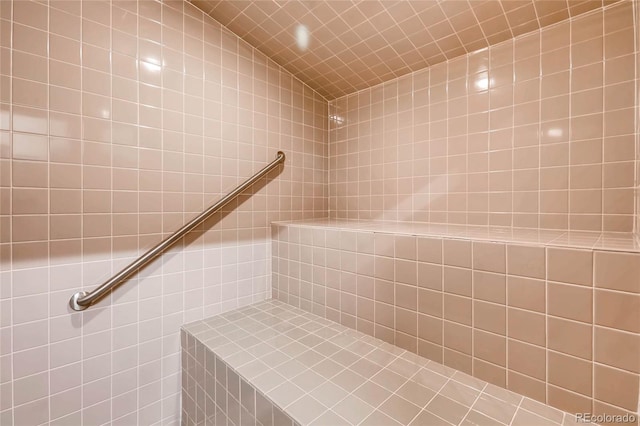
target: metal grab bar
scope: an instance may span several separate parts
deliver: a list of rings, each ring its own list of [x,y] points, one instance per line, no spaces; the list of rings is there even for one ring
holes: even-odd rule
[[[270,163],[224,197],[186,224],[167,238],[159,243],[94,290],[90,293],[82,291],[75,293],[70,299],[69,304],[72,309],[77,311],[81,311],[87,308],[103,297],[111,290],[117,287],[127,278],[140,268],[145,265],[158,255],[171,246],[214,213],[218,211],[233,199],[252,185],[280,164],[285,161],[285,155],[282,151],[278,151],[276,159]]]

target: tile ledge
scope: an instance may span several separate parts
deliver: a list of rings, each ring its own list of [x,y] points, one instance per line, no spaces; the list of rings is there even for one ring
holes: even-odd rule
[[[427,237],[446,237],[454,239],[460,239],[493,242],[529,244],[544,246],[584,249],[604,251],[614,251],[640,253],[640,239],[637,234],[629,232],[566,231],[562,230],[486,226],[478,225],[465,225],[413,222],[397,222],[366,220],[324,219],[308,219],[306,220],[280,221],[271,222],[276,226],[288,226],[337,230],[343,231],[383,233]]]

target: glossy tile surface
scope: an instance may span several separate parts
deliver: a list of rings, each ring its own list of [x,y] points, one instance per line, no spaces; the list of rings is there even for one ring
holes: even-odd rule
[[[0,5],[0,422],[1,426],[52,424],[146,424],[179,422],[179,327],[184,323],[270,297],[269,223],[276,218],[326,217],[326,150],[327,100],[187,1],[53,1],[1,0]],[[277,150],[286,151],[286,163],[225,208],[90,309],[80,313],[69,309],[68,300],[78,290],[92,290],[275,158]]]
[[[640,252],[640,242],[637,234],[624,232],[610,233],[579,231],[542,230],[523,228],[516,228],[464,225],[431,224],[416,222],[393,222],[362,220],[321,219],[279,222],[273,222],[279,226],[292,226],[296,227],[370,232],[383,234],[442,237],[463,240],[470,240],[511,243],[519,243],[536,246],[552,246],[626,252]]]
[[[615,3],[532,32],[330,101],[329,164],[330,216],[335,218],[404,221],[578,231],[633,232],[637,152],[636,101],[633,95],[637,90],[635,70],[637,25],[633,20],[634,2]]]
[[[574,416],[421,357],[367,335],[278,301],[266,301],[184,326],[182,339],[183,353],[183,418],[185,425],[197,424],[221,413],[233,413],[235,425],[282,424],[274,421],[280,410],[289,418],[286,424],[313,425],[470,425],[474,424],[513,425],[538,424],[559,425],[576,423]],[[250,409],[263,398],[277,408],[268,408],[269,418]],[[234,398],[219,399],[215,397],[229,387]]]
[[[525,1],[494,0],[486,1],[449,0],[445,1],[425,0],[393,2],[367,0],[366,2],[348,1],[307,2],[303,1],[280,2],[270,1],[190,0],[195,5],[280,64],[329,100],[465,54],[576,16],[614,2],[609,0]],[[304,25],[309,35],[308,46],[298,44],[297,31],[298,25]]]

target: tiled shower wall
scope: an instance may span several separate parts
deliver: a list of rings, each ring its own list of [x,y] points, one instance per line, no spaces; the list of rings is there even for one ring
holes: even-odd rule
[[[635,229],[636,235],[640,237],[640,7],[637,2],[634,2],[634,12],[636,29],[636,183],[635,202],[636,214]]]
[[[640,388],[640,254],[548,246],[525,242],[509,243],[352,230],[291,224],[273,224],[273,298],[330,319],[479,378],[572,413],[614,414],[637,413]]]
[[[330,215],[331,217],[601,231],[632,231],[634,219],[635,159],[635,42],[633,2],[624,1],[523,36],[330,102]]]
[[[185,1],[0,1],[0,424],[130,424],[177,423],[179,419],[180,376],[179,328],[182,324],[269,297],[269,223],[273,220],[327,216],[327,101]],[[68,298],[79,289],[90,290],[220,196],[275,158],[278,148],[286,152],[286,165],[266,183],[256,184],[252,197],[244,196],[145,269],[97,305],[81,313],[68,310]]]

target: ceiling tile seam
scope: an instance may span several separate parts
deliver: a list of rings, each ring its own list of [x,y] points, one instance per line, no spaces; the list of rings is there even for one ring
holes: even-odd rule
[[[292,60],[287,61],[286,58],[296,54],[289,46],[279,51],[283,53],[284,58],[278,59],[258,47],[257,50],[274,62],[285,69],[298,80],[310,88],[315,92],[321,95],[325,100],[336,99],[354,92],[365,89],[382,83],[392,77],[399,77],[434,65],[441,62],[445,62],[462,55],[463,53],[468,54],[486,48],[486,45],[472,50],[462,42],[460,31],[456,31],[452,34],[442,38],[445,39],[454,36],[459,44],[444,52],[439,43],[433,43],[433,49],[437,49],[441,53],[437,57],[433,55],[425,58],[423,49],[412,53],[416,58],[411,58],[408,52],[400,55],[401,51],[396,48],[394,43],[388,43],[387,49],[396,53],[395,61],[400,67],[387,68],[386,70],[376,70],[370,66],[371,62],[362,62],[357,60],[364,56],[361,55],[354,55],[352,50],[348,58],[345,59],[334,56],[334,61],[341,63],[340,68],[347,68],[343,71],[350,71],[350,68],[354,68],[362,70],[360,74],[364,73],[367,77],[362,77],[361,81],[356,81],[352,78],[342,80],[338,79],[335,83],[328,81],[331,80],[323,76],[317,76],[314,78],[303,78],[306,76],[313,76],[309,62],[313,57],[308,58],[299,62]],[[541,21],[544,17],[557,16],[561,14],[558,10],[546,9],[547,13],[541,17],[540,12],[533,1],[527,4],[515,7],[507,12],[502,3],[495,1],[496,7],[500,8],[500,16],[504,21],[504,30],[500,29],[498,33],[490,35],[491,38],[500,40],[497,44],[540,29]],[[459,12],[452,16],[442,13],[444,9],[437,2],[433,7],[437,7],[440,12],[441,22],[447,22],[447,26],[453,30],[452,19],[463,14],[467,13],[474,23],[464,27],[465,29],[470,28],[475,28],[482,36],[478,37],[479,39],[484,38],[483,43],[471,43],[475,46],[473,47],[487,43],[487,35],[484,28],[479,20],[478,10],[472,7],[468,12],[459,9]],[[597,6],[594,5],[595,2],[584,2],[570,6],[570,11],[566,11],[569,4],[566,0],[562,2],[563,19],[552,24],[557,24],[578,15],[589,12],[592,10],[597,10],[614,4],[617,2],[599,1]],[[378,11],[375,15],[361,22],[358,18],[359,25],[372,20],[377,16],[383,14],[387,15],[390,13],[394,16],[393,21],[398,31],[406,36],[407,34],[399,24],[412,18],[412,16],[402,12],[400,18],[405,17],[405,19],[400,19],[401,23],[394,17],[399,15],[392,12],[394,7]],[[524,9],[530,9],[529,13],[530,17],[522,21],[517,16],[515,21],[511,19],[513,14]],[[531,27],[532,25],[539,27],[534,29],[518,34],[518,29],[524,26]],[[318,9],[314,8],[310,9],[306,8],[303,17],[313,13]],[[256,49],[256,45],[247,40],[248,37],[239,37]],[[358,10],[358,5],[350,5],[347,10]],[[409,37],[405,37],[411,45],[416,46],[413,40]],[[416,14],[415,7],[409,3],[408,8],[413,10],[415,16]],[[291,10],[283,10],[292,20]],[[299,69],[298,63],[305,63],[304,69]],[[416,16],[424,23],[422,13]],[[492,19],[485,13],[484,15],[488,22]],[[236,33],[227,26],[223,25],[234,34]],[[503,40],[503,36],[509,35],[512,36]],[[245,6],[242,10],[248,10],[249,6]],[[382,34],[378,33],[383,39],[387,41]],[[288,66],[297,69],[293,70],[289,70]],[[267,16],[274,16],[276,13],[272,13]],[[345,47],[341,52],[348,51]],[[363,67],[367,67],[368,71],[363,70]],[[471,2],[466,2],[467,5],[471,5]],[[377,50],[371,54],[380,52]],[[284,52],[290,53],[284,56]],[[322,58],[316,56],[317,60]],[[341,32],[344,26],[340,27]],[[352,59],[356,56],[358,59]],[[589,10],[592,6],[594,9]],[[216,21],[221,22],[212,17]],[[425,25],[427,29],[430,27]]]
[[[348,93],[341,96],[330,99],[330,103],[336,102],[343,98],[355,95],[368,90],[372,90],[388,83],[393,83],[409,74],[417,73],[436,65],[448,65],[452,61],[459,59],[459,57],[454,57],[433,65],[430,65],[425,67],[382,82],[374,85],[368,86],[360,90]],[[519,39],[537,32],[541,32],[543,29],[547,29],[555,27],[565,23],[569,19],[573,19],[576,15],[560,21],[559,21],[536,30],[530,31],[492,45],[466,53],[465,56],[491,48],[493,48],[509,42],[514,42]],[[610,3],[579,14],[579,16],[587,16],[591,14],[601,13],[605,10],[624,2],[632,2],[635,0],[621,0],[618,2]]]

